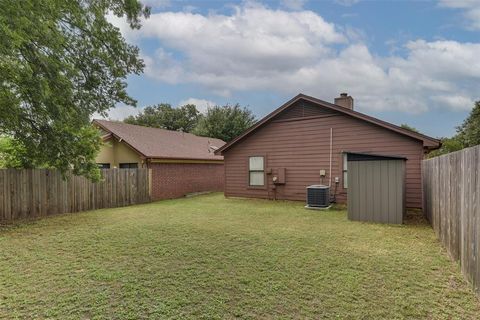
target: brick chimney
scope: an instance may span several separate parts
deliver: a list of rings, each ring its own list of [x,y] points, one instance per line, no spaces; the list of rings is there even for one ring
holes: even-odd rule
[[[353,110],[354,103],[354,99],[346,93],[342,93],[339,95],[341,96],[334,99],[334,104],[347,108]]]

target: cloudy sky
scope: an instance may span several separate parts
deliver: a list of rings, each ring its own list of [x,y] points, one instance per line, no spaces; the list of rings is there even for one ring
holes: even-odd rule
[[[347,92],[355,98],[355,110],[398,124],[407,123],[432,136],[449,136],[468,114],[476,100],[480,100],[480,0],[454,0],[403,2],[347,0],[318,1],[310,0],[250,1],[204,1],[144,0],[152,9],[152,14],[139,31],[129,30],[121,19],[110,17],[111,21],[120,28],[127,41],[138,45],[146,65],[144,75],[130,77],[128,92],[139,101],[139,108],[135,109],[119,106],[109,114],[112,119],[119,119],[137,112],[144,106],[164,102],[177,106],[187,103],[195,103],[202,111],[210,105],[239,103],[252,109],[260,118],[300,92],[331,102],[340,92]]]

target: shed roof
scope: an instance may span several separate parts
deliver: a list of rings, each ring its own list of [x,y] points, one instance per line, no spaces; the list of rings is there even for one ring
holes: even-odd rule
[[[301,93],[296,96],[263,118],[239,136],[224,145],[214,153],[221,154],[235,144],[268,122],[278,114],[294,105],[297,101],[304,100],[310,102],[320,107],[326,108],[367,122],[384,128],[420,141],[423,143],[424,148],[431,149],[439,148],[441,144],[439,140],[420,133],[415,132],[373,117],[347,108],[324,101]]]
[[[118,139],[122,140],[135,150],[146,158],[163,159],[213,160],[223,160],[223,156],[213,154],[215,150],[223,146],[225,142],[219,139],[197,136],[189,133],[135,125],[115,121],[99,120],[95,119],[93,123]]]
[[[345,152],[348,156],[348,161],[352,161],[383,160],[407,160],[407,158],[403,156],[384,155],[368,153],[352,152]]]

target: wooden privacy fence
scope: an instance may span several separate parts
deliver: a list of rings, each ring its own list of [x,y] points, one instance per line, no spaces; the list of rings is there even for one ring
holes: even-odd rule
[[[480,295],[480,145],[453,153],[423,161],[423,174],[424,210],[427,217],[441,242],[445,246],[452,258],[459,261],[464,275],[473,285],[476,292]]]
[[[102,178],[100,182],[94,183],[86,178],[79,176],[70,176],[67,180],[63,179],[61,173],[54,169],[0,169],[0,222],[13,221],[19,219],[32,218],[64,213],[68,213],[105,208],[117,207],[148,202],[150,201],[150,178],[149,169],[107,169],[101,170]]]

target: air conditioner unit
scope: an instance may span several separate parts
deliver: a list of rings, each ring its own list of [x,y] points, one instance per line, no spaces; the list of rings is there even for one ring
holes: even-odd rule
[[[306,208],[316,208],[320,209],[322,208],[326,208],[330,206],[330,187],[323,185],[312,185],[307,187],[307,204]]]

